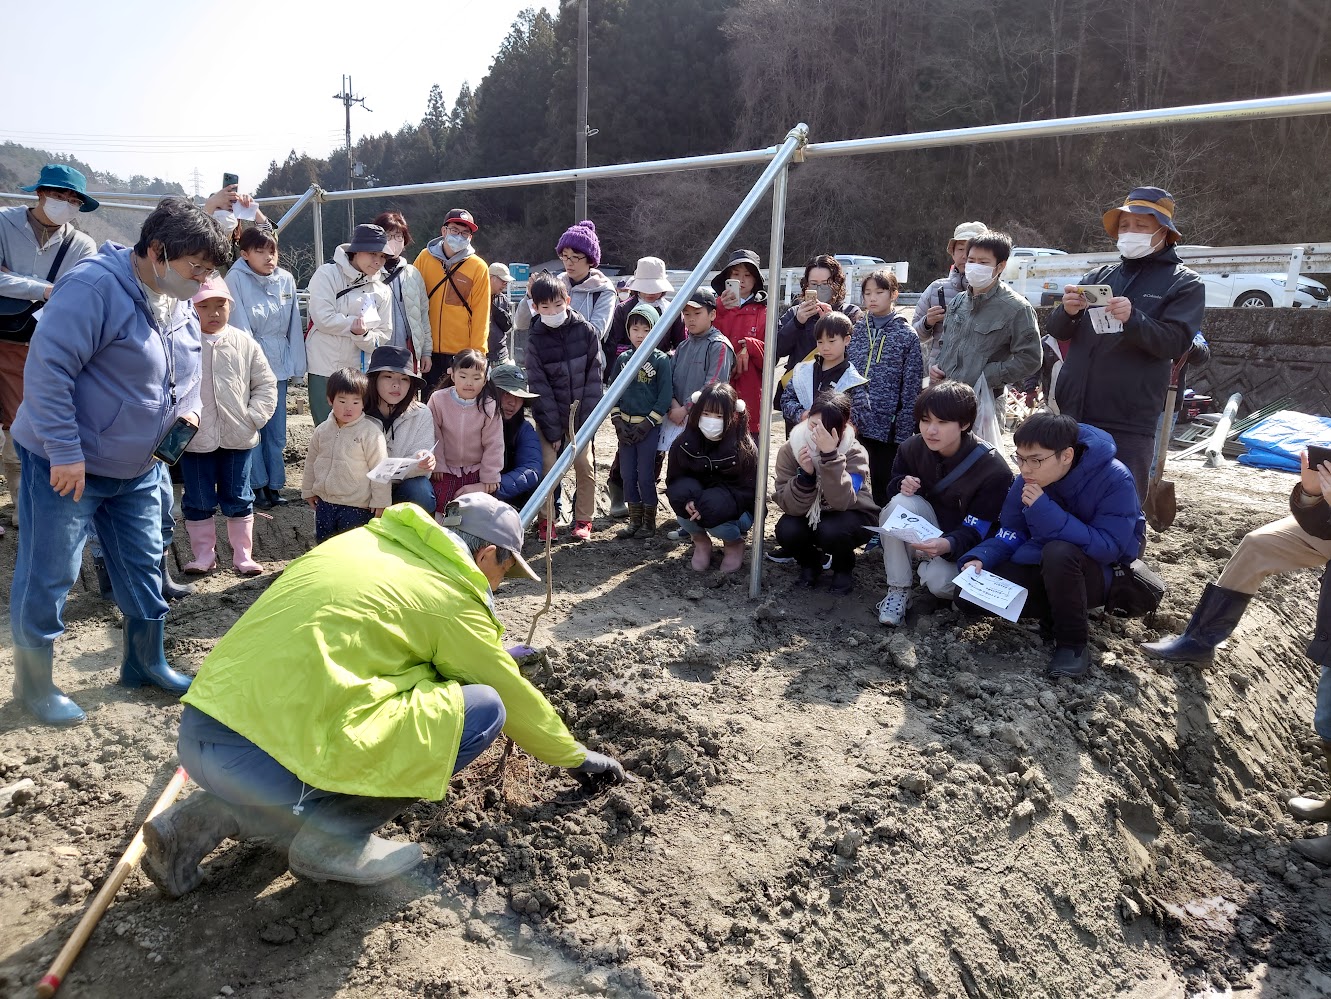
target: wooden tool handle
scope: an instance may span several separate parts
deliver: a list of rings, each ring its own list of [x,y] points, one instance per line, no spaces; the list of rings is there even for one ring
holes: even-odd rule
[[[142,827],[140,828],[78,924],[75,930],[38,984],[36,990],[39,999],[51,999],[130,872],[139,861],[145,848]],[[188,776],[183,767],[178,767],[170,781],[150,811],[145,821],[154,817],[171,805],[183,788]]]

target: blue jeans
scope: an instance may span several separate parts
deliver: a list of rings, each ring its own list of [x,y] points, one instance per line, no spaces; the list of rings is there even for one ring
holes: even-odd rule
[[[405,502],[415,503],[432,515],[436,512],[436,502],[434,490],[429,475],[412,477],[393,483],[392,488],[392,500],[394,504]]]
[[[196,784],[227,802],[236,805],[283,807],[340,796],[336,793],[309,787],[259,747],[192,706],[186,705],[182,715],[178,739],[178,753],[181,764]],[[472,684],[461,687],[465,713],[460,746],[452,772],[456,773],[475,760],[499,735],[506,717],[504,705],[497,692],[489,686]]]
[[[278,380],[278,404],[271,419],[260,431],[260,443],[253,449],[250,467],[250,484],[254,489],[267,488],[278,490],[285,486],[284,450],[287,436],[287,380]]]
[[[1317,733],[1323,740],[1331,742],[1331,667],[1323,665],[1316,695],[1316,704],[1314,720],[1314,726]]]
[[[620,470],[624,485],[624,495],[627,502],[658,506],[656,486],[656,455],[661,429],[655,426],[644,440],[634,445],[619,444]]]
[[[162,549],[164,553],[170,548],[174,537],[174,518],[173,514],[174,498],[171,477],[165,466],[160,466],[162,470],[160,489],[161,515]],[[87,540],[90,551],[94,558],[103,558],[103,551],[94,525],[89,523]]]
[[[60,497],[50,485],[51,465],[45,458],[16,444],[22,468],[18,510],[24,528],[18,535],[18,550],[11,592],[11,627],[15,646],[32,649],[50,646],[64,631],[62,613],[69,589],[79,574],[84,544],[90,527],[96,527],[116,601],[127,618],[162,621],[169,610],[161,591],[160,561],[164,550],[162,538],[164,468],[157,462],[137,478],[125,479],[87,474],[82,499],[76,503],[72,493]]]
[[[316,543],[320,543],[339,534],[367,525],[373,517],[372,511],[367,508],[353,507],[329,502],[321,499],[315,508],[316,526]]]
[[[252,515],[254,494],[249,483],[250,462],[255,450],[236,450],[220,448],[210,452],[194,453],[188,452],[182,456],[180,463],[184,484],[182,499],[182,510],[186,521],[210,520],[220,504],[223,515],[228,518],[244,518]]]
[[[713,527],[707,528],[702,527],[698,522],[681,515],[677,517],[681,529],[693,536],[703,532],[723,542],[732,542],[740,540],[749,530],[752,526],[753,522],[752,514],[746,511],[736,520],[729,521]]]

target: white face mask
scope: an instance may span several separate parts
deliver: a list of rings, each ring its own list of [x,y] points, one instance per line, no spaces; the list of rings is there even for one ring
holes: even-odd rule
[[[965,275],[968,285],[974,289],[984,289],[994,281],[995,268],[987,265],[968,262],[965,267]]]
[[[546,315],[543,314],[541,318],[544,325],[551,328],[558,327],[564,324],[568,316],[568,310],[565,308],[554,314]]]
[[[469,237],[460,234],[448,233],[444,237],[444,244],[450,256],[454,255],[466,248],[470,241]]]
[[[72,220],[80,212],[80,207],[58,199],[44,196],[41,201],[41,209],[52,225],[62,225]]]
[[[229,236],[234,232],[238,225],[238,221],[235,215],[231,211],[225,210],[217,210],[212,213],[213,217],[220,225],[225,235]]]
[[[160,292],[170,298],[182,300],[191,299],[198,291],[200,287],[200,282],[182,277],[179,273],[169,266],[169,261],[163,256],[163,272],[159,274],[154,263],[153,272]]]
[[[722,437],[724,430],[724,423],[721,417],[703,416],[699,420],[698,427],[700,431],[707,439],[715,441]]]
[[[390,256],[400,256],[405,246],[404,239],[400,236],[396,236],[389,239],[386,244],[384,252]]]
[[[1154,252],[1154,234],[1125,232],[1120,234],[1117,243],[1117,247],[1121,256],[1125,259],[1138,259],[1149,255]]]

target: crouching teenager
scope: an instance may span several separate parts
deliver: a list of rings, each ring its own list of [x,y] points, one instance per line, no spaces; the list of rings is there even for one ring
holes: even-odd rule
[[[1065,416],[1042,412],[1028,417],[1014,432],[1018,473],[1002,508],[1000,531],[959,558],[962,569],[987,569],[1028,589],[1022,616],[1039,616],[1043,628],[1051,629],[1056,648],[1046,672],[1049,677],[1082,677],[1088,670],[1088,609],[1104,604],[1114,563],[1130,564],[1137,556],[1146,530],[1131,471],[1115,459],[1115,447],[1109,434]]]
[[[750,435],[745,408],[730,385],[719,382],[706,387],[693,398],[685,429],[670,447],[667,469],[667,496],[682,529],[691,537],[694,547],[691,565],[698,573],[709,569],[713,551],[712,536],[724,543],[724,554],[720,569],[726,574],[741,569],[745,544],[744,537],[752,525],[756,494],[757,452]]]
[[[1003,505],[1013,481],[1012,469],[997,451],[971,433],[978,407],[975,391],[965,383],[947,380],[922,392],[916,401],[913,415],[920,432],[901,444],[895,453],[891,478],[884,488],[890,498],[879,519],[884,525],[899,508],[923,518],[943,532],[941,537],[914,544],[884,536],[882,546],[888,592],[878,606],[880,624],[899,626],[909,606],[913,582],[912,559],[919,559],[918,577],[934,597],[950,600],[956,597],[957,554],[972,549],[996,530]]]
[[[849,396],[838,392],[825,392],[813,401],[804,420],[795,426],[777,455],[774,497],[783,514],[775,528],[777,540],[801,567],[798,585],[814,588],[828,559],[833,573],[832,593],[846,594],[852,591],[855,550],[866,539],[864,528],[873,524],[879,512],[871,497],[868,454],[855,437]]]

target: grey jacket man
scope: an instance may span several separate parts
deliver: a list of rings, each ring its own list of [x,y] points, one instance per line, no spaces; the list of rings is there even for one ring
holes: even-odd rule
[[[0,264],[5,269],[0,272],[0,296],[35,302],[44,300],[49,285],[46,279],[64,238],[72,232],[72,241],[56,277],[68,272],[78,261],[95,253],[96,245],[91,237],[75,229],[68,222],[57,228],[44,245],[38,246],[37,237],[29,220],[28,209],[22,205],[0,209]]]
[[[1005,384],[1022,382],[1041,368],[1042,349],[1035,313],[1029,302],[1001,281],[979,295],[970,289],[957,295],[949,306],[943,324],[942,340],[935,363],[951,379],[975,386],[985,377],[996,399],[1001,397]]]

